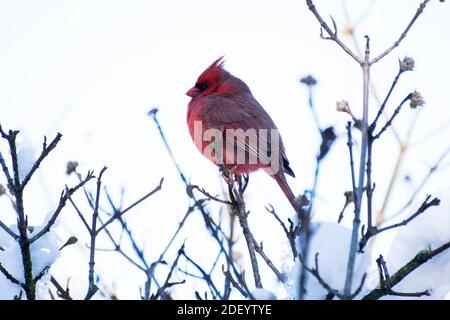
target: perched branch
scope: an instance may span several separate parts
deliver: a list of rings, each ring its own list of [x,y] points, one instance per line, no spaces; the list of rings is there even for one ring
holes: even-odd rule
[[[243,231],[250,257],[254,277],[255,283],[256,288],[262,288],[262,284],[257,259],[256,257],[254,245],[252,240],[253,236],[251,232],[249,227],[247,218],[249,213],[245,209],[245,204],[240,193],[236,190],[232,184],[229,184],[229,191],[232,204],[231,208],[233,212],[238,218]]]

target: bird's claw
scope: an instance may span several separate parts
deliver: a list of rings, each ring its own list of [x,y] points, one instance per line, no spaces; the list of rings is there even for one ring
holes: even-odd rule
[[[239,175],[234,173],[234,172],[237,167],[238,166],[234,166],[228,170],[223,164],[220,169],[220,170],[222,174],[223,178],[227,184],[232,185],[237,181],[239,181]]]

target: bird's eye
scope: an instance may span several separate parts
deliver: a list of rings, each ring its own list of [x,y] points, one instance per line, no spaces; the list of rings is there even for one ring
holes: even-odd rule
[[[208,82],[201,82],[203,83],[198,83],[194,86],[201,91],[203,91],[210,86],[210,83]]]

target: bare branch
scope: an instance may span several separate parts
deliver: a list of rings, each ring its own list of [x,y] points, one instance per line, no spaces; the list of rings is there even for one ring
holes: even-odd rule
[[[249,212],[246,211],[245,207],[245,203],[242,198],[242,195],[234,187],[233,182],[228,179],[224,179],[228,183],[230,199],[232,203],[230,207],[231,207],[233,214],[237,216],[241,225],[246,242],[249,253],[255,282],[255,286],[258,288],[262,288],[261,277],[260,278],[259,268],[256,256],[255,251],[254,245],[252,240],[253,236],[250,230],[247,219]]]
[[[184,249],[181,254],[182,255],[200,272],[202,276],[198,278],[200,278],[205,280],[211,290],[211,293],[221,299],[224,297],[222,295],[215,285],[211,278],[211,275],[209,274],[199,265],[185,253]]]
[[[390,217],[388,218],[390,219],[396,216],[401,213],[411,205],[416,198],[416,197],[421,190],[432,176],[438,169],[441,163],[450,152],[450,148],[447,148],[439,157],[435,163],[429,168],[428,172],[424,177],[422,181],[420,182],[418,186],[411,195],[408,201],[394,214]]]
[[[272,271],[273,271],[277,278],[280,282],[284,282],[286,278],[275,266],[265,253],[261,246],[260,246],[252,235],[252,239],[254,247],[256,251],[263,259]]]
[[[411,99],[412,94],[411,92],[408,96],[404,98],[400,104],[395,110],[393,114],[382,128],[379,133],[378,133],[373,136],[373,140],[374,140],[378,139],[381,135],[392,123],[395,118],[399,113],[404,103],[410,99]]]
[[[51,282],[55,287],[56,288],[58,297],[59,297],[65,300],[72,300],[72,299],[69,293],[69,289],[64,289],[59,283],[52,275],[50,280]]]
[[[320,15],[317,10],[312,0],[306,0],[306,3],[309,9],[314,15],[319,22],[322,28],[328,33],[329,37],[324,37],[321,30],[321,38],[331,40],[335,42],[349,55],[360,65],[364,62],[354,53],[338,38],[337,33],[337,28],[333,18],[332,19],[331,17],[334,28],[334,30],[332,30]]]
[[[347,296],[339,292],[339,290],[332,288],[321,276],[319,270],[319,266],[318,259],[319,253],[315,253],[315,265],[312,269],[306,265],[306,262],[300,254],[299,259],[301,263],[304,267],[310,274],[314,276],[324,289],[328,291],[328,296],[335,296],[341,299],[352,299],[358,295],[361,291],[365,282],[367,274],[364,274],[358,287],[355,292]]]
[[[18,240],[20,236],[15,233],[7,226],[0,220],[0,227],[12,237],[13,239]]]
[[[380,283],[379,288],[374,289],[370,293],[363,297],[363,300],[376,300],[386,295],[417,297],[429,294],[428,290],[422,292],[408,293],[401,293],[393,291],[392,288],[400,282],[417,268],[439,254],[450,248],[450,241],[433,250],[423,250],[416,254],[416,256],[401,268],[392,276],[389,277],[387,282],[383,270],[386,269],[384,260],[381,255],[377,262],[380,274]]]
[[[349,204],[350,204],[353,202],[353,198],[354,196],[352,191],[346,191],[345,193],[344,191],[345,202],[341,211],[339,215],[338,220],[337,222],[340,223],[344,217],[344,213]]]
[[[226,200],[221,199],[212,195],[205,190],[204,188],[200,188],[199,186],[195,185],[189,185],[187,188],[187,192],[189,197],[193,197],[193,190],[197,190],[207,197],[207,198],[220,203],[228,205],[231,205],[231,202]]]
[[[2,167],[2,169],[7,180],[8,189],[13,193],[14,193],[14,187],[15,185],[12,177],[6,164],[6,162],[0,151],[0,164]],[[1,125],[0,126],[0,133],[2,137],[3,138],[9,142],[10,136],[4,132]]]
[[[372,65],[380,60],[390,53],[390,52],[398,46],[406,36],[409,31],[414,24],[417,19],[422,13],[426,6],[429,1],[430,0],[424,0],[420,5],[412,19],[407,26],[400,36],[394,43],[394,44],[382,53],[370,61],[370,65]]]
[[[5,269],[1,263],[0,264],[0,270],[3,275],[10,281],[15,284],[23,287],[25,285],[21,283]]]
[[[96,190],[95,203],[92,216],[92,222],[90,228],[90,255],[89,260],[88,283],[88,289],[84,300],[90,300],[98,290],[98,288],[95,283],[94,275],[95,271],[94,266],[95,268],[95,254],[97,230],[98,211],[99,207],[100,195],[102,181],[102,177],[104,173],[107,169],[106,165],[101,170],[97,179],[97,186]]]
[[[233,286],[235,288],[241,293],[241,295],[245,297],[246,298],[248,298],[251,294],[247,289],[247,291],[243,288],[241,286],[238,282],[234,279],[229,270],[225,270],[222,266],[222,270],[226,278]]]
[[[89,225],[84,217],[78,207],[73,200],[71,196],[69,196],[68,199],[69,201],[72,205],[76,211],[79,217],[88,231],[90,233],[91,233],[91,229]],[[66,193],[68,192],[68,188],[66,186]]]
[[[180,258],[184,251],[184,243],[178,251],[177,255],[172,265],[165,281],[163,285],[158,289],[156,293],[152,295],[150,299],[152,300],[156,300],[164,294],[166,289],[167,289],[174,285],[181,284],[185,282],[185,280],[184,280],[180,282],[169,282],[171,277],[174,270],[177,266],[179,258]]]
[[[127,212],[151,196],[155,193],[161,190],[163,181],[165,180],[162,177],[157,187],[155,188],[150,192],[135,202],[125,209],[120,212],[115,214],[96,230],[97,235],[98,234],[111,223],[117,218],[122,216]]]
[[[424,212],[429,208],[433,206],[439,206],[441,201],[437,198],[433,198],[430,202],[431,195],[427,195],[426,199],[424,201],[414,214],[409,217],[401,222],[388,226],[381,228],[374,227],[368,228],[366,233],[364,233],[360,241],[359,245],[360,251],[364,248],[370,238],[385,231],[399,227],[404,226]]]
[[[57,145],[60,140],[62,136],[62,134],[61,133],[57,133],[57,135],[47,147],[46,140],[46,138],[44,138],[43,147],[43,149],[40,155],[33,165],[32,167],[24,179],[21,184],[21,188],[24,189],[26,185],[29,181],[34,173],[39,167],[41,163]]]
[[[400,77],[400,76],[403,72],[399,69],[399,70],[395,78],[394,79],[392,84],[386,96],[379,109],[375,118],[371,124],[370,126],[370,130],[373,132],[375,128],[380,116],[382,115],[384,111],[388,101]]]
[[[77,190],[85,185],[89,181],[95,177],[92,171],[88,171],[86,178],[74,187],[62,192],[61,194],[59,203],[56,209],[47,223],[36,235],[30,238],[30,243],[32,243],[43,236],[45,233],[49,232],[54,223],[61,212],[70,196],[74,194]]]
[[[279,222],[283,229],[289,241],[293,255],[293,257],[294,261],[298,254],[295,241],[300,229],[300,225],[295,225],[291,219],[288,220],[290,224],[289,231],[288,229],[284,223],[279,217],[277,213],[275,211],[272,205],[269,204],[270,208],[266,207],[266,210],[273,215],[278,222]]]

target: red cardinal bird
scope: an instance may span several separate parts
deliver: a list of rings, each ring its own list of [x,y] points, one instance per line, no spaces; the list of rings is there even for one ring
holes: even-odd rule
[[[249,173],[261,168],[265,169],[277,182],[296,211],[298,210],[298,203],[286,180],[285,173],[295,178],[294,173],[290,167],[284,147],[275,124],[268,114],[253,96],[248,86],[241,80],[233,76],[223,68],[223,56],[214,62],[199,76],[195,85],[186,94],[192,98],[188,105],[187,122],[191,136],[200,152],[218,166],[224,165],[232,174]]]

